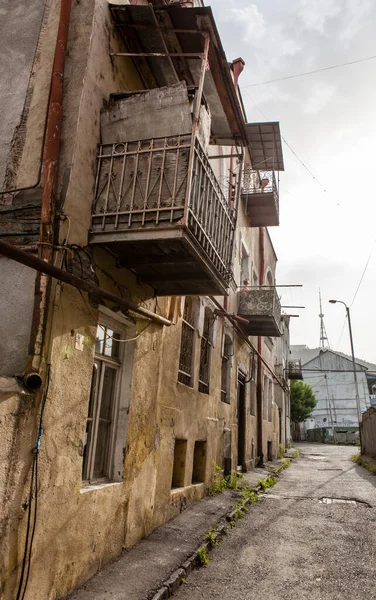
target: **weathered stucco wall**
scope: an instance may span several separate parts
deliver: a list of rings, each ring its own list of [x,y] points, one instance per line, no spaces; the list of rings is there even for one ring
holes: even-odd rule
[[[0,122],[0,189],[2,189],[15,131],[20,124],[26,100],[26,96],[29,84],[30,73],[34,58],[43,17],[44,0],[31,0],[19,2],[16,8],[12,0],[3,0],[1,7],[0,32],[0,73],[2,118]]]
[[[2,317],[0,321],[0,375],[13,377],[22,375],[27,359],[33,308],[35,277],[35,271],[1,256],[0,261],[0,311]]]

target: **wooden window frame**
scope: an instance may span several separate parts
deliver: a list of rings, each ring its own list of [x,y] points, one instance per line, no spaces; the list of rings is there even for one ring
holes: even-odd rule
[[[93,391],[94,378],[92,378],[90,389],[90,397],[94,390],[92,423],[93,432],[89,440],[87,440],[85,446],[89,443],[86,465],[85,462],[85,453],[83,459],[83,464],[82,483],[83,487],[105,483],[109,483],[115,480],[113,473],[114,461],[114,452],[116,439],[117,425],[120,401],[121,386],[124,367],[123,356],[124,358],[124,348],[122,342],[119,345],[119,353],[117,358],[113,358],[97,352],[95,347],[93,366],[93,374],[97,367],[96,384]],[[95,462],[98,439],[98,430],[100,418],[100,410],[103,400],[103,386],[106,368],[114,369],[116,372],[114,386],[112,393],[111,404],[111,420],[110,431],[107,449],[104,450],[105,454],[103,472],[106,473],[102,476],[94,476]],[[127,337],[126,333],[127,329],[127,321],[119,316],[119,318],[109,318],[105,311],[100,311],[98,318],[98,325],[116,332],[122,339]],[[89,419],[89,413],[85,422],[87,423]],[[85,430],[85,437],[87,434],[87,430]]]

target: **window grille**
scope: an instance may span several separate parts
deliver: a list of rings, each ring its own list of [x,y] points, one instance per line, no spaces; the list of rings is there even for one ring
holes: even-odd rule
[[[194,347],[194,332],[195,328],[194,326],[193,307],[192,300],[186,297],[184,308],[184,312],[182,320],[182,328],[181,341],[179,365],[178,377],[178,381],[184,384],[192,387],[193,383],[193,369]]]
[[[233,347],[231,338],[227,334],[225,337],[223,353],[222,359],[221,380],[221,399],[223,402],[230,403],[230,389],[231,367],[231,357],[233,354]]]
[[[201,339],[200,358],[199,383],[199,391],[206,394],[209,394],[210,369],[211,349],[212,344],[211,341],[211,312],[206,308],[204,321],[203,334]]]

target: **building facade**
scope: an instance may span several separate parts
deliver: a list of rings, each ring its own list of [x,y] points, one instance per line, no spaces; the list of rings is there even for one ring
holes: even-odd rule
[[[311,386],[315,395],[317,402],[311,417],[306,423],[306,428],[358,427],[358,418],[352,361],[342,355],[331,350],[325,350],[318,353],[316,357],[302,365],[303,381]],[[366,373],[367,368],[357,363],[357,377],[361,412],[365,411],[370,404]]]
[[[276,285],[277,258],[266,226],[279,223],[278,194],[275,172],[284,169],[278,123],[247,124],[237,80],[245,64],[240,60],[228,65],[211,11],[200,2],[128,2],[49,0],[46,4],[34,0],[24,5],[22,45],[8,35],[19,23],[8,2],[2,22],[9,61],[6,88],[10,119],[1,125],[0,268],[2,319],[0,324],[1,598],[61,598],[164,522],[207,493],[217,464],[226,472],[245,471],[273,457],[290,442],[288,372],[289,319],[282,316]]]

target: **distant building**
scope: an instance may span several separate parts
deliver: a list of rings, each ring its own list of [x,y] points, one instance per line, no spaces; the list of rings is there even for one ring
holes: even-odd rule
[[[312,417],[306,421],[306,429],[322,427],[342,427],[347,426],[354,427],[358,425],[355,390],[351,359],[331,350],[316,351],[313,357],[312,352],[309,348],[292,346],[291,351],[295,359],[297,358],[296,348],[304,349],[301,353],[303,380],[312,387],[318,403],[312,413]],[[361,413],[370,405],[366,372],[368,368],[357,362],[357,376]],[[309,354],[312,356],[309,360],[304,360]]]

